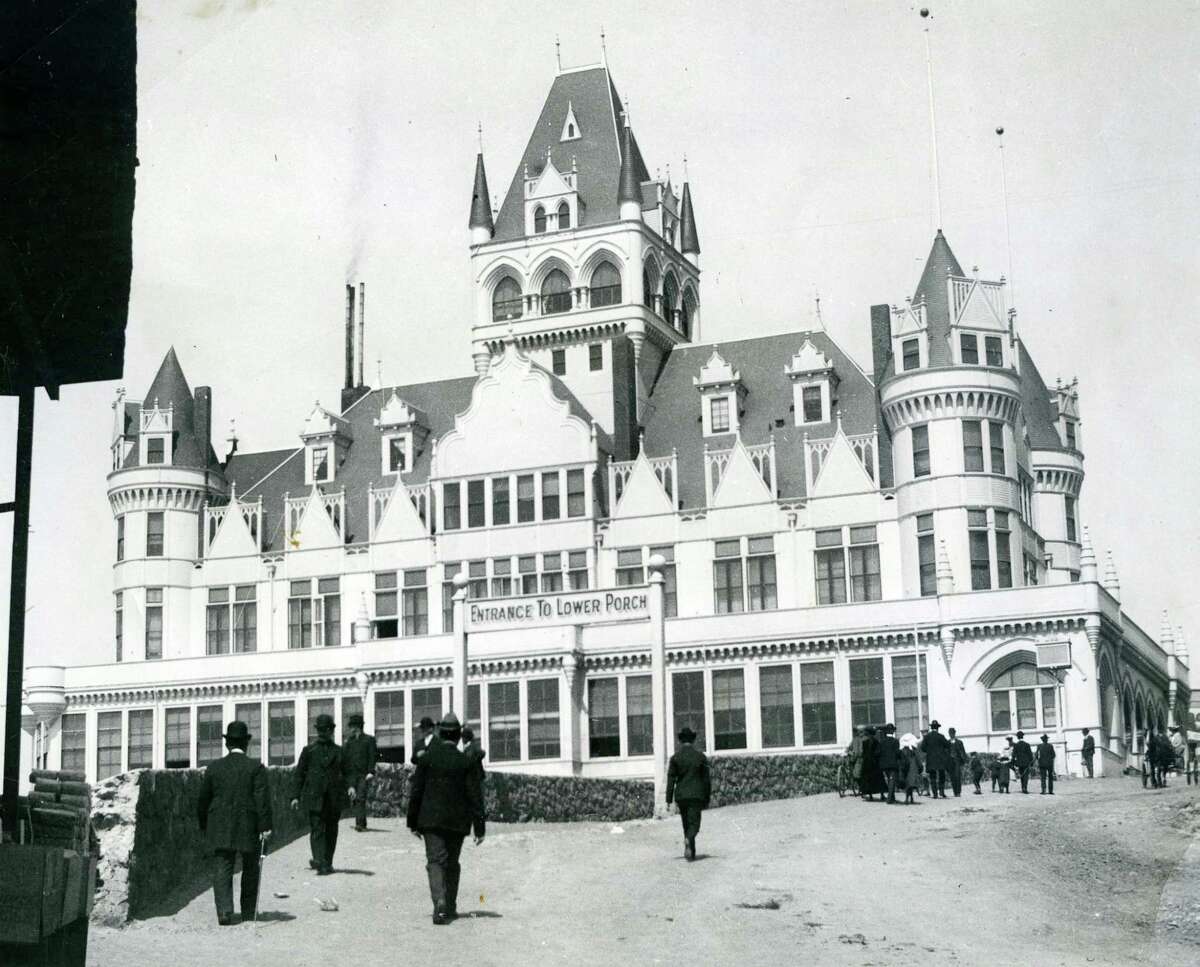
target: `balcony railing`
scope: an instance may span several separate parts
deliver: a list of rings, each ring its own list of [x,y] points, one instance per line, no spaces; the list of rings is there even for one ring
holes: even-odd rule
[[[570,292],[543,294],[541,301],[541,310],[543,315],[557,314],[569,311],[572,307],[572,297]]]
[[[590,307],[594,308],[620,304],[622,300],[622,288],[621,283],[609,285],[591,287],[590,292]]]
[[[493,303],[493,321],[502,321],[520,319],[523,315],[523,298],[515,298],[517,299],[504,300]]]

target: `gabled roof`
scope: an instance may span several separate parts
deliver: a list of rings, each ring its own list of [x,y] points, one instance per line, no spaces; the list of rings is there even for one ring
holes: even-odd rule
[[[947,281],[948,275],[962,276],[963,272],[942,231],[938,229],[913,299],[914,305],[924,302],[929,333],[929,366],[946,366],[952,363],[948,341],[951,323]]]
[[[533,177],[546,165],[547,153],[559,171],[570,171],[574,157],[578,175],[577,188],[582,205],[579,225],[583,226],[617,221],[619,214],[618,189],[623,155],[618,138],[624,109],[606,67],[597,67],[560,73],[555,79],[514,175],[495,224],[495,240],[523,238],[525,231],[524,200],[524,180],[526,168]],[[569,109],[573,111],[579,123],[580,138],[561,143],[562,123]],[[650,180],[636,141],[631,135],[634,170],[639,184]]]
[[[892,487],[890,446],[880,414],[874,385],[825,332],[793,332],[718,344],[721,355],[738,374],[748,392],[743,402],[744,412],[739,418],[741,439],[748,446],[766,443],[774,436],[776,447],[776,479],[782,498],[806,497],[803,441],[806,433],[815,440],[834,436],[836,421],[809,428],[795,425],[792,382],[783,372],[806,338],[830,360],[839,379],[836,401],[846,435],[867,433],[879,427],[879,464],[882,487]],[[649,401],[652,416],[645,429],[645,451],[651,456],[664,456],[677,449],[679,472],[679,495],[685,509],[705,505],[704,446],[719,450],[733,445],[733,435],[704,438],[701,417],[701,395],[692,383],[713,352],[713,345],[676,346],[669,356]]]

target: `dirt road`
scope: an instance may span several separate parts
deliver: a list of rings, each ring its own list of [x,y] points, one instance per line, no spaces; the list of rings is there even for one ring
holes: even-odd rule
[[[713,810],[705,814],[696,864],[683,862],[678,820],[609,824],[493,826],[482,847],[465,846],[460,911],[469,915],[448,927],[431,926],[422,845],[395,820],[375,820],[376,830],[357,836],[344,824],[334,876],[317,879],[306,870],[307,840],[299,840],[267,859],[262,923],[218,929],[210,892],[200,896],[174,917],[140,921],[122,930],[92,929],[89,963],[102,967],[142,964],[302,967],[385,956],[392,950],[398,962],[438,963],[450,951],[455,961],[474,965],[748,963],[995,965],[1137,964],[1146,962],[1164,887],[1200,825],[1196,786],[1146,792],[1131,778],[1060,782],[1057,796],[986,794],[905,806],[878,805],[829,795]],[[338,912],[320,912],[316,897],[334,898]]]

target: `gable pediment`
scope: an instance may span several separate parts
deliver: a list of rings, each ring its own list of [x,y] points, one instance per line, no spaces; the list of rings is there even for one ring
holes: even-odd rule
[[[399,541],[428,538],[429,534],[426,526],[420,517],[408,488],[398,476],[381,519],[377,521],[373,541],[378,542]]]
[[[206,558],[227,558],[254,555],[260,552],[248,526],[246,517],[241,505],[235,499],[227,507],[216,532],[205,553]]]
[[[347,422],[324,408],[318,402],[310,413],[305,422],[300,435],[303,440],[307,440],[338,436],[349,437],[349,426]]]
[[[673,503],[643,451],[637,458],[612,515],[614,519],[650,516],[673,513],[675,508]]]
[[[496,470],[593,462],[596,458],[591,426],[582,415],[573,414],[571,404],[557,395],[550,375],[538,367],[509,343],[500,357],[476,380],[469,408],[456,416],[454,428],[437,440],[435,476],[452,477],[488,474]],[[520,447],[512,447],[513,438],[523,441]]]
[[[799,350],[792,358],[790,364],[785,367],[784,373],[793,378],[798,377],[831,373],[833,369],[832,362],[807,337]]]
[[[818,475],[813,484],[811,497],[828,497],[876,491],[876,485],[839,426],[828,453],[822,461]]]
[[[977,279],[971,280],[952,278],[949,283],[953,289],[954,304],[957,308],[954,325],[968,328],[1007,331],[1007,323],[1003,292],[1003,283],[983,282]]]
[[[712,508],[731,507],[773,501],[774,497],[739,437],[735,442],[717,488],[713,495],[711,504]]]
[[[329,503],[317,488],[313,487],[301,513],[295,518],[296,522],[289,530],[287,536],[287,547],[292,550],[329,548],[342,546],[343,542],[337,530],[329,508]]]
[[[702,390],[706,388],[731,385],[740,383],[740,373],[734,369],[722,356],[715,345],[708,361],[701,369],[699,376],[693,378],[693,385]]]
[[[910,301],[902,308],[892,306],[891,328],[893,337],[897,338],[908,335],[924,332],[927,327],[926,313],[924,303],[914,306]]]
[[[425,416],[421,410],[410,406],[397,395],[394,389],[385,404],[381,409],[380,416],[374,421],[374,425],[382,429],[405,427],[416,425],[428,425]]]
[[[552,160],[547,159],[546,165],[534,181],[530,188],[528,197],[530,200],[562,196],[572,193],[574,189],[554,164]]]

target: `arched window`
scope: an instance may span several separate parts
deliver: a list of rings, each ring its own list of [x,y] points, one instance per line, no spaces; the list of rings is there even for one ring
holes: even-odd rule
[[[501,321],[521,318],[523,314],[523,302],[521,289],[517,282],[510,276],[506,276],[495,288],[492,301],[493,311],[493,321]]]
[[[662,316],[669,324],[674,325],[674,319],[673,310],[677,307],[678,291],[678,287],[673,275],[667,275],[663,285],[662,308]]]
[[[571,217],[570,208],[567,202],[563,200],[558,207],[557,212],[557,228],[560,230],[571,228]]]
[[[539,206],[535,209],[534,216],[534,231],[539,234],[546,232],[546,214],[543,207]]]
[[[690,289],[685,292],[682,302],[680,316],[680,331],[685,339],[690,339],[695,307],[695,297]]]
[[[595,307],[606,306],[619,304],[622,300],[622,290],[620,274],[616,268],[610,262],[605,261],[598,266],[592,275],[590,290],[590,306]]]
[[[1039,670],[1032,661],[1023,661],[1009,667],[994,678],[988,687],[992,732],[1008,732],[1014,729],[1028,730],[1057,727],[1058,718],[1057,699],[1057,682],[1054,675],[1045,670]]]
[[[652,310],[654,306],[654,292],[650,275],[648,269],[644,269],[642,274],[643,290],[644,295],[643,300],[645,306]]]
[[[546,277],[541,287],[542,303],[542,313],[546,315],[569,311],[571,307],[570,283],[566,275],[558,269],[554,269]]]

